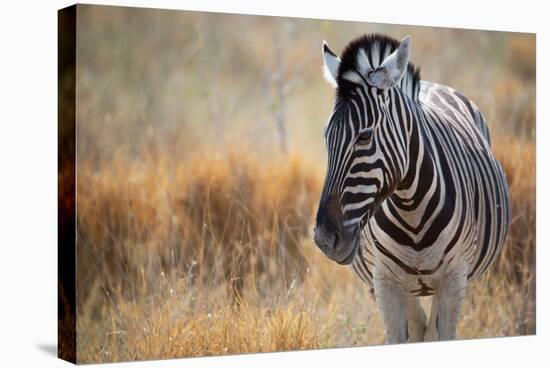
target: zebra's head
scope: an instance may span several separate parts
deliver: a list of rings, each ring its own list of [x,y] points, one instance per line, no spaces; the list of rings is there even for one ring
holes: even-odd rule
[[[351,42],[346,48],[340,58],[323,42],[324,71],[325,79],[337,89],[335,106],[325,128],[324,135],[328,156],[327,170],[316,219],[314,242],[331,259],[340,264],[350,264],[357,253],[360,231],[383,200],[391,194],[405,171],[407,158],[406,132],[395,119],[390,100],[395,97],[397,85],[402,94],[409,87],[411,94],[418,93],[419,70],[408,63],[410,52],[410,38],[406,37],[400,42],[384,36],[368,35]],[[407,87],[404,75],[411,79]]]

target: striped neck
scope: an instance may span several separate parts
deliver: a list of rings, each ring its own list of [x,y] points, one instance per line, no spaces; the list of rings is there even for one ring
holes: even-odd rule
[[[408,120],[407,129],[408,144],[407,149],[408,155],[407,168],[403,176],[397,185],[391,197],[392,202],[399,205],[398,207],[405,210],[413,210],[422,205],[422,200],[428,198],[435,192],[440,192],[445,189],[437,173],[438,170],[436,164],[437,159],[436,154],[428,143],[428,139],[425,125],[426,117],[424,112],[416,102],[410,99],[403,98],[404,106],[406,108]],[[437,178],[434,180],[428,180],[428,178]]]

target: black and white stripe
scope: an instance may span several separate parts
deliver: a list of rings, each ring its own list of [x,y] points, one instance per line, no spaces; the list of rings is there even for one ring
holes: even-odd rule
[[[502,169],[491,151],[487,124],[475,104],[452,88],[421,80],[418,68],[409,63],[404,74],[397,85],[386,90],[369,84],[369,76],[400,46],[398,41],[379,35],[370,35],[355,40],[343,52],[335,78],[337,87],[336,102],[324,132],[328,154],[328,166],[317,219],[317,228],[327,228],[326,233],[335,234],[334,246],[348,234],[361,234],[352,261],[353,270],[366,282],[372,286],[374,268],[389,275],[411,295],[431,295],[439,279],[461,264],[466,264],[468,279],[481,275],[497,257],[504,243],[509,223],[509,204],[506,180]],[[323,244],[322,249],[332,258],[340,262],[343,257],[332,256],[330,245]]]

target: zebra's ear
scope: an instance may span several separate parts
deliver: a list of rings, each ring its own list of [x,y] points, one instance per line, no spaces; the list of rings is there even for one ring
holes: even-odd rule
[[[331,85],[336,88],[337,86],[337,76],[338,70],[340,63],[340,59],[329,47],[326,41],[324,39],[323,42],[322,51],[324,63],[324,76],[327,81]]]
[[[394,86],[399,82],[406,72],[410,56],[411,41],[410,36],[406,36],[400,43],[399,47],[383,61],[381,65],[373,71],[369,72],[367,76],[367,79],[370,85],[374,86],[381,89],[386,90]]]

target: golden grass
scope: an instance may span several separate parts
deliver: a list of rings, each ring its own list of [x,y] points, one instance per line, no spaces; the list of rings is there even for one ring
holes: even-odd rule
[[[78,362],[102,362],[289,350],[383,343],[383,327],[375,305],[366,288],[350,270],[330,262],[310,242],[312,221],[322,182],[322,172],[299,156],[275,159],[262,163],[246,154],[235,152],[221,158],[198,154],[182,162],[173,162],[167,157],[157,157],[138,162],[119,157],[99,168],[83,161],[78,168]],[[510,235],[503,253],[488,273],[469,288],[458,330],[459,338],[472,338],[531,334],[535,332],[534,264],[535,238],[534,143],[500,139],[495,142],[495,151],[507,174],[512,199],[512,218]]]
[[[79,282],[90,286],[100,274],[108,278],[110,284],[101,287],[122,291],[127,296],[139,296],[155,287],[151,282],[151,276],[161,270],[177,270],[187,276],[190,271],[194,280],[218,283],[223,280],[233,282],[237,293],[241,287],[243,275],[248,274],[267,278],[290,279],[303,273],[305,260],[299,245],[308,232],[315,201],[319,191],[319,179],[297,158],[290,158],[282,164],[274,163],[261,165],[245,155],[228,154],[226,158],[205,158],[200,153],[186,162],[175,164],[167,157],[131,163],[121,159],[98,171],[89,170],[84,162],[78,169],[79,271]],[[285,262],[284,271],[274,262]]]

